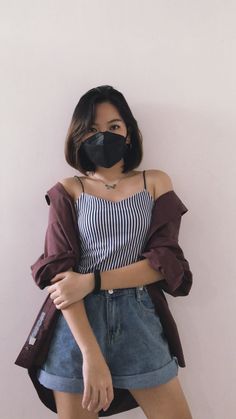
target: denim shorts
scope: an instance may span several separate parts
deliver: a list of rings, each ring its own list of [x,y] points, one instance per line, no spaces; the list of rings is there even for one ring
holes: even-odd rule
[[[154,304],[145,286],[140,287],[102,290],[97,294],[90,293],[84,299],[85,308],[91,326],[110,371],[112,377],[113,387],[129,389],[147,388],[165,383],[178,374],[178,361],[175,356],[171,356],[167,340],[163,332],[163,328],[158,315],[156,314]],[[62,313],[60,313],[53,334],[46,359],[37,372],[39,382],[47,388],[64,392],[76,392],[83,393],[84,389],[82,369],[83,358],[82,354]]]

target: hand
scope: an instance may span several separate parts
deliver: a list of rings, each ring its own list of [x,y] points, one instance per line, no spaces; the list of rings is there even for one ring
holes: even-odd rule
[[[82,299],[93,290],[94,286],[94,273],[82,274],[78,273],[68,270],[69,271],[58,273],[50,282],[53,284],[45,288],[50,293],[50,297],[55,305],[57,309],[64,309],[74,303]]]
[[[83,356],[83,370],[84,390],[82,402],[82,407],[86,408],[90,411],[98,412],[102,409],[106,411],[114,397],[113,387],[111,374],[106,362],[102,354],[103,353],[93,353],[88,355]]]

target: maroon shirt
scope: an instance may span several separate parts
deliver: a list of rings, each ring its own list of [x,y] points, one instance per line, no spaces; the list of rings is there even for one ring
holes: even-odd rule
[[[155,200],[152,212],[151,221],[146,240],[144,250],[140,255],[139,260],[147,258],[152,268],[163,273],[164,279],[146,285],[148,292],[154,303],[156,312],[159,316],[168,342],[171,354],[177,357],[179,366],[186,367],[180,339],[175,321],[169,309],[164,292],[176,297],[188,295],[192,286],[192,273],[178,241],[181,218],[188,210],[175,192],[171,190],[163,194]],[[45,194],[46,202],[50,205],[48,223],[44,245],[44,252],[31,267],[33,279],[41,290],[50,285],[50,281],[57,273],[65,271],[71,268],[76,271],[80,256],[80,243],[75,202],[59,181]],[[15,362],[16,365],[26,368],[40,399],[51,410],[57,413],[53,392],[39,383],[36,372],[46,358],[55,323],[60,312],[55,306],[49,295],[48,295],[39,311],[28,337]],[[140,406],[127,389],[114,388],[114,397],[107,411],[100,410],[99,416],[108,416]]]

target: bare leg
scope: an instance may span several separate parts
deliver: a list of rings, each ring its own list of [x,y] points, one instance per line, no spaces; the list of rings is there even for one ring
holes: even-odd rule
[[[77,393],[61,392],[53,390],[55,400],[57,408],[58,416],[59,419],[98,419],[98,414],[94,412],[90,412],[87,408],[85,410],[82,406],[83,393]]]
[[[179,380],[177,376],[172,379],[164,384],[154,387],[142,389],[129,389],[129,390],[140,406],[148,419],[192,419],[191,413],[182,389]]]

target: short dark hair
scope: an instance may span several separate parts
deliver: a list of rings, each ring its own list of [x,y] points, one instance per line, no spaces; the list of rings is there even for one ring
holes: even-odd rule
[[[69,128],[68,129],[65,144],[65,157],[68,164],[82,173],[85,174],[90,171],[95,171],[96,167],[94,163],[88,158],[80,147],[82,142],[82,138],[94,121],[95,113],[95,107],[97,103],[108,102],[115,106],[123,119],[130,135],[131,145],[127,150],[124,156],[124,162],[123,173],[138,167],[142,160],[143,156],[143,152],[142,145],[143,139],[136,120],[133,115],[122,93],[108,85],[103,85],[91,89],[84,94],[80,99],[74,110]]]

